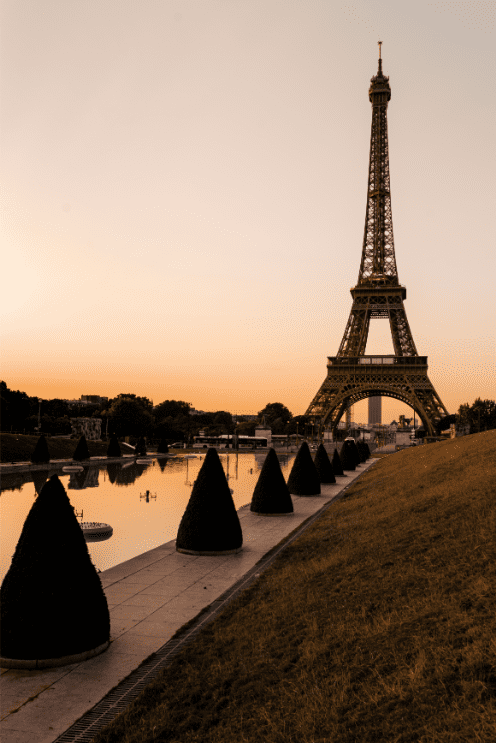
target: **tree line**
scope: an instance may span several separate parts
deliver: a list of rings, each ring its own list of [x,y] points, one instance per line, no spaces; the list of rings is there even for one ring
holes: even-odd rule
[[[294,416],[285,405],[279,402],[270,403],[259,411],[255,420],[242,416],[234,416],[228,411],[217,411],[191,415],[192,403],[175,400],[166,400],[154,407],[150,399],[130,393],[122,393],[104,403],[86,404],[68,403],[61,399],[43,400],[40,405],[37,397],[30,397],[25,392],[10,390],[5,382],[0,381],[0,431],[7,432],[34,433],[38,425],[38,414],[40,413],[41,430],[48,434],[69,435],[71,431],[71,417],[96,417],[102,419],[102,434],[136,437],[143,436],[155,439],[167,439],[171,441],[189,441],[203,429],[207,435],[217,435],[235,432],[240,435],[254,435],[256,425],[264,420],[274,434],[309,436],[313,433],[311,419],[305,416]],[[457,414],[444,419],[441,425],[446,429],[452,421],[459,427],[465,426],[467,434],[496,428],[496,405],[494,401],[477,398],[472,405],[465,403],[461,405]]]

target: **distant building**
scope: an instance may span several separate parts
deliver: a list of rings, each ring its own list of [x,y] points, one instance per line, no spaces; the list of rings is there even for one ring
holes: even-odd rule
[[[80,401],[83,403],[90,404],[102,404],[100,403],[108,402],[109,397],[103,397],[96,395],[81,395]]]
[[[374,396],[368,398],[368,424],[381,424],[382,416],[382,400],[381,396]]]

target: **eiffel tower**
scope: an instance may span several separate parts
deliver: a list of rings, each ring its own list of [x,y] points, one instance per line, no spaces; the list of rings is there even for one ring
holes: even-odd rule
[[[337,355],[328,359],[327,376],[306,412],[319,426],[320,431],[324,426],[332,429],[334,436],[340,419],[350,406],[371,396],[385,396],[397,399],[414,409],[421,420],[428,436],[435,436],[435,426],[448,412],[427,376],[427,357],[418,355],[405,311],[406,288],[399,283],[395,256],[392,221],[387,124],[387,108],[391,95],[389,78],[382,73],[381,45],[379,41],[378,73],[371,80],[369,96],[372,106],[372,118],[366,217],[361,261],[357,284],[351,290],[353,303],[348,322]],[[365,352],[371,318],[388,318],[392,336],[394,355],[372,356]]]

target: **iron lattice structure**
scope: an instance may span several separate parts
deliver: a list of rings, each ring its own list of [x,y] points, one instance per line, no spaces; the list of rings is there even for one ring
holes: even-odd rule
[[[328,358],[328,375],[305,413],[323,426],[331,427],[334,433],[343,414],[352,404],[372,396],[389,396],[404,402],[415,410],[429,435],[434,435],[436,425],[448,412],[427,376],[427,357],[418,355],[405,311],[406,288],[399,283],[395,254],[391,204],[387,118],[387,108],[391,95],[389,80],[382,72],[382,60],[380,54],[378,72],[371,80],[369,96],[372,106],[372,119],[367,200],[362,256],[357,284],[351,290],[353,304],[337,356]],[[389,318],[394,355],[382,356],[364,356],[371,318]]]

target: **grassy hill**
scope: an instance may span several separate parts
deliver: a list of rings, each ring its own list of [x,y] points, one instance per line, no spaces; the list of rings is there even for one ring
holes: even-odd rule
[[[496,430],[397,452],[380,460],[279,557],[272,566],[174,658],[172,663],[113,724],[95,738],[95,743],[150,743],[154,741],[221,743],[262,741],[266,743],[389,742],[449,743],[496,740]]]

